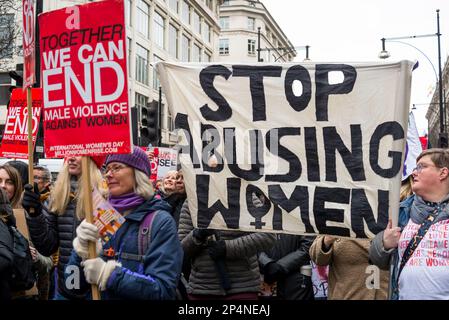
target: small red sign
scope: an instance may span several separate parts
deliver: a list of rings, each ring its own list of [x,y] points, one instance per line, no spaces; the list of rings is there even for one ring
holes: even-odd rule
[[[21,89],[15,89],[12,93],[8,109],[0,151],[1,157],[27,159],[28,157],[28,120],[27,97],[26,92]],[[38,88],[32,88],[32,127],[33,145],[34,147],[39,126],[39,122],[42,108],[42,89]]]

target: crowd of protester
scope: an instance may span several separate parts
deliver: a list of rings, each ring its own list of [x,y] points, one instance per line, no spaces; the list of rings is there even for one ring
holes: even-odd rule
[[[313,300],[316,293],[312,281],[312,265],[328,268],[328,299],[359,299],[366,300],[395,299],[449,299],[449,258],[446,249],[434,245],[435,238],[447,242],[449,210],[449,151],[445,149],[431,149],[424,151],[417,159],[417,165],[410,176],[403,182],[397,227],[390,221],[386,229],[371,239],[341,238],[329,235],[309,236],[196,228],[193,223],[182,170],[169,171],[161,181],[150,181],[152,155],[135,146],[131,154],[116,154],[103,158],[88,158],[88,168],[92,184],[124,219],[124,223],[107,242],[102,241],[98,227],[86,221],[85,197],[92,195],[81,183],[82,175],[81,157],[68,157],[54,182],[47,167],[35,166],[30,185],[26,164],[15,160],[0,167],[0,299],[81,300],[92,298],[92,286],[96,286],[101,294],[101,299],[200,300],[256,300],[262,298],[261,289],[267,286],[274,286],[273,294],[263,298],[282,300]],[[28,236],[28,243],[35,281],[30,288],[15,291],[11,278],[14,268],[14,234],[10,231],[16,227]],[[268,199],[259,194],[252,194],[254,207],[263,206]],[[80,270],[77,287],[71,284],[74,269]],[[89,255],[89,242],[94,242],[95,256]],[[376,269],[376,277],[368,281],[368,271]],[[430,256],[436,260],[430,264],[426,262]],[[19,221],[26,222],[24,227],[19,225]]]

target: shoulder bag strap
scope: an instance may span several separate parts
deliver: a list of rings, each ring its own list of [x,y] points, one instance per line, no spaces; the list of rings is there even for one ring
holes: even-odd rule
[[[410,241],[402,256],[398,273],[397,279],[399,280],[400,275],[402,271],[406,264],[413,254],[419,244],[435,220],[435,218],[438,213],[438,208],[436,208],[421,225],[417,232]]]

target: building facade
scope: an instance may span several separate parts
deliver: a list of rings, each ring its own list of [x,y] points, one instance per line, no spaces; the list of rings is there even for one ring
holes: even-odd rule
[[[149,102],[159,99],[160,82],[153,67],[154,63],[160,61],[209,62],[217,61],[226,62],[253,63],[259,60],[265,62],[285,62],[292,61],[296,55],[295,49],[287,37],[262,3],[258,1],[234,0],[124,0],[126,29],[127,33],[129,102],[137,117],[132,119],[132,125],[138,139],[134,143],[143,145],[139,129],[142,109]],[[15,42],[15,53],[0,61],[0,80],[6,88],[12,84],[7,71],[15,70],[17,65],[22,63],[21,50],[22,40],[19,32]],[[161,145],[172,146],[178,141],[173,131],[173,119],[169,112],[165,98],[162,93],[161,132]],[[89,0],[37,0],[44,12],[89,2]],[[21,1],[17,0],[18,10],[11,12],[3,19],[0,11],[0,36],[4,21],[14,19],[17,26],[21,30]],[[0,125],[4,123],[6,116],[6,98],[2,106],[0,102]]]
[[[431,147],[439,147],[440,129],[440,119],[439,88],[437,83],[434,91],[428,110],[426,114],[426,118],[428,121],[428,141]],[[444,128],[443,132],[447,141],[449,110],[448,111],[449,95],[449,60],[446,60],[442,73],[443,104],[443,110],[444,115],[443,120]]]
[[[124,0],[127,37],[129,89],[129,98],[130,106],[137,109],[137,119],[133,119],[133,128],[139,128],[139,123],[141,108],[151,101],[159,99],[159,90],[160,84],[153,66],[155,62],[162,61],[208,62],[216,60],[216,50],[218,46],[219,24],[219,6],[223,0]],[[162,133],[161,141],[163,145],[174,145],[177,141],[173,133],[173,120],[168,111],[167,104],[162,94],[161,99],[163,104],[161,121]],[[86,0],[42,0],[44,12],[84,3],[91,2]],[[2,71],[14,70],[17,63],[21,63],[23,59],[19,54],[8,60]],[[21,26],[21,6],[20,10],[14,14],[19,26]],[[21,37],[16,40],[16,46],[21,46]],[[137,129],[138,140],[134,143],[140,141],[140,133]]]
[[[218,60],[222,62],[228,62],[251,63],[260,61],[267,62],[285,62],[292,61],[296,55],[296,51],[294,47],[265,7],[262,2],[258,1],[244,0],[225,0],[220,7],[220,23],[221,31],[219,39],[218,54]]]

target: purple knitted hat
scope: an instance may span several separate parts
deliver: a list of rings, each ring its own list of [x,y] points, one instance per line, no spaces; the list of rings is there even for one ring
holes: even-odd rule
[[[119,162],[127,165],[143,172],[149,177],[151,176],[151,165],[148,158],[147,154],[139,147],[133,145],[133,150],[131,154],[113,154],[108,157],[105,163],[105,166],[112,162]]]

